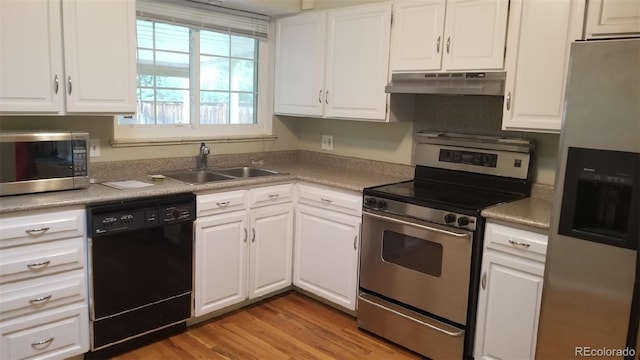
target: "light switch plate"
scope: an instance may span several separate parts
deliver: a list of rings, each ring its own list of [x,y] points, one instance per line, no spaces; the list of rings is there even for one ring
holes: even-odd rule
[[[98,138],[91,138],[93,139],[89,139],[89,153],[90,157],[99,157],[101,153],[100,144],[100,139]]]
[[[321,148],[324,150],[333,150],[333,136],[329,135],[322,135],[322,141]]]

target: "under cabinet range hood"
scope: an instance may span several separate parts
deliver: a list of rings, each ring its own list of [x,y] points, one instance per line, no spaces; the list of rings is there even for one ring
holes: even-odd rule
[[[385,88],[385,92],[393,94],[441,94],[464,95],[490,95],[503,96],[504,92],[506,72],[463,72],[461,73],[405,73],[393,74],[391,82]]]

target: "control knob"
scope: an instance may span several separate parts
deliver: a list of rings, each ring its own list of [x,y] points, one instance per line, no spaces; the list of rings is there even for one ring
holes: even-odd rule
[[[465,226],[469,224],[469,218],[465,216],[462,216],[457,219],[458,226]]]
[[[452,213],[449,213],[445,215],[444,218],[445,223],[450,224],[450,223],[454,223],[456,220],[456,215]]]
[[[377,201],[376,199],[372,197],[367,197],[369,198],[365,198],[364,201],[365,206],[370,207],[375,207]]]
[[[386,201],[382,199],[379,199],[377,203],[377,208],[382,210],[385,209],[386,209],[387,205]]]

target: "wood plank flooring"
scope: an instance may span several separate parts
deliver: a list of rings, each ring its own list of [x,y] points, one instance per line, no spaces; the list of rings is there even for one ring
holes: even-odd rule
[[[188,327],[187,331],[116,357],[116,360],[154,359],[327,359],[421,359],[419,356],[376,336],[358,329],[354,318],[317,301],[296,292],[290,292],[207,322]]]

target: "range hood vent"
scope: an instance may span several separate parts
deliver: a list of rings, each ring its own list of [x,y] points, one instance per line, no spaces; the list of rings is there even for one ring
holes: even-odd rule
[[[393,74],[391,82],[385,87],[385,91],[392,94],[396,93],[401,94],[443,94],[466,95],[495,95],[500,96],[504,95],[504,91],[506,75],[506,72],[467,72],[465,73],[411,73]]]

